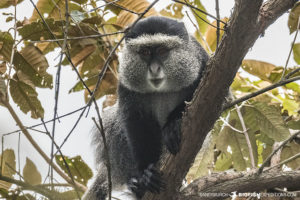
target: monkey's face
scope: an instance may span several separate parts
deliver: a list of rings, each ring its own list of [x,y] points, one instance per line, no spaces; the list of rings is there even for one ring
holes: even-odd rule
[[[142,93],[165,92],[176,92],[192,84],[197,78],[201,67],[195,53],[192,49],[193,44],[183,40],[176,36],[170,36],[162,34],[156,34],[154,35],[143,35],[131,40],[127,41],[120,57],[119,75],[121,84],[131,90]]]

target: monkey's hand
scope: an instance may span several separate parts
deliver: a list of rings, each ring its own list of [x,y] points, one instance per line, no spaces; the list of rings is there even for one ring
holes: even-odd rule
[[[164,190],[165,186],[164,182],[162,180],[160,172],[155,168],[154,164],[150,164],[143,172],[141,176],[136,178],[131,178],[128,185],[131,190],[135,193],[138,198],[142,198],[142,197],[147,190],[148,190],[153,193],[158,193],[162,190]]]
[[[163,139],[164,143],[171,154],[172,153],[174,156],[180,150],[181,134],[181,119],[178,119],[168,122],[167,123],[164,127],[162,131]]]

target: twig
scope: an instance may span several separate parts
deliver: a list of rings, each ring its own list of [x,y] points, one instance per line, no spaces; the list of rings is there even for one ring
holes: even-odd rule
[[[239,133],[243,133],[243,131],[237,129],[231,125],[230,126],[230,122],[229,124],[223,117],[220,117],[220,120],[227,126],[233,130]]]
[[[104,152],[106,161],[106,165],[108,177],[108,194],[109,200],[111,200],[112,185],[111,178],[111,170],[110,157],[107,144],[106,139],[102,122],[100,123],[100,127],[93,116],[92,120],[94,121],[94,122],[102,137],[104,148]]]
[[[102,5],[98,7],[92,9],[84,13],[92,12],[97,10],[108,5],[115,3],[121,0],[116,0],[109,2],[105,2],[105,5]]]
[[[276,152],[289,142],[295,138],[299,133],[300,135],[300,131],[297,132],[293,134],[286,140],[280,145],[267,157],[258,170],[257,173],[259,175],[261,174],[264,168],[270,161],[273,155],[277,153]]]
[[[225,31],[225,29],[220,28],[218,29],[218,27],[214,25],[213,24],[206,20],[202,17],[191,7],[192,8],[191,11],[200,19],[204,22],[211,26],[219,30],[221,30]],[[188,3],[186,0],[183,0],[187,3],[184,5],[191,5],[189,4]]]
[[[12,47],[10,60],[9,65],[8,79],[7,81],[6,94],[8,94],[8,88],[11,77],[10,78],[12,67],[13,69],[13,63],[15,51],[16,45],[17,23],[17,17],[16,19],[17,11],[17,6],[15,3],[14,8],[14,29],[13,27],[14,33],[14,37]]]
[[[61,66],[63,57],[67,44],[67,40],[69,21],[69,15],[68,0],[65,0],[65,20],[64,35],[64,39],[62,47],[61,52],[59,63],[57,69],[56,75],[55,90],[55,97],[54,114],[53,118],[57,117],[58,103],[59,96],[60,82]],[[51,154],[51,162],[53,162],[54,153],[54,149],[55,133],[56,120],[54,120],[52,126],[52,137]],[[50,177],[51,184],[53,184],[53,168],[51,168],[50,171],[51,172]],[[80,197],[77,190],[75,188],[77,195]],[[54,189],[53,187],[52,190]]]
[[[117,7],[128,12],[133,13],[131,14],[141,15],[141,13],[138,13],[132,10],[130,10],[122,6],[117,4],[118,3],[112,3],[112,5]]]
[[[199,29],[196,25],[192,20],[187,11],[185,12],[190,21],[193,25],[201,38],[208,50],[211,56],[213,53],[210,47],[202,34]]]
[[[186,2],[184,2],[177,0],[171,0],[178,3],[183,4],[202,13],[216,20],[217,21],[218,21],[224,24],[225,25],[227,25],[227,23],[212,15],[192,5]]]
[[[292,71],[285,76],[285,79],[287,79],[294,74],[300,71],[300,67]]]
[[[245,137],[247,144],[249,152],[251,164],[252,168],[255,168],[255,162],[253,153],[253,149],[250,141],[249,135],[247,131],[247,130],[242,114],[239,106],[237,105],[235,105],[236,111],[238,115],[241,125],[242,125],[243,133]]]
[[[73,185],[73,181],[62,171],[60,169],[58,166],[51,162],[51,160],[31,136],[27,129],[26,129],[17,115],[7,100],[6,102],[2,102],[9,111],[12,116],[21,130],[29,141],[38,152],[44,159],[49,165],[51,163],[51,165],[56,172],[69,183]],[[80,188],[81,191],[85,191],[86,189],[87,188],[83,185],[77,182],[75,182],[75,183],[79,189]]]
[[[300,153],[298,153],[289,158],[275,165],[270,167],[263,171],[267,171],[277,167],[282,166],[282,165],[292,161],[300,157]]]
[[[90,35],[84,36],[75,37],[71,37],[65,38],[69,41],[70,40],[78,40],[90,38],[96,38],[109,36],[113,35],[120,34],[124,33],[124,31],[119,31],[117,32],[105,34]],[[47,40],[33,41],[29,41],[27,42],[33,43],[37,43],[52,42],[56,42],[63,41],[66,39],[51,39]]]
[[[273,89],[295,81],[300,80],[300,76],[297,76],[289,79],[285,79],[277,83],[271,85],[262,89],[252,93],[244,96],[238,99],[234,100],[230,102],[229,102],[223,106],[223,110],[225,110],[237,104],[252,98],[264,93],[268,91]]]
[[[65,114],[61,116],[57,116],[56,118],[43,122],[46,124],[52,122],[54,120],[60,119],[68,116],[80,111],[85,108],[85,107],[86,106],[82,107],[71,112]],[[28,127],[23,127],[26,129],[32,129],[39,126],[43,125],[43,123],[38,123],[40,124],[36,124]],[[21,131],[21,129],[20,129],[10,132],[2,134],[4,136],[11,135],[9,134],[17,133]],[[44,131],[43,133],[45,133]]]
[[[51,137],[50,133],[47,128],[46,124],[45,124],[43,119],[41,119],[42,122],[46,131],[46,133],[50,138],[52,142],[53,146],[54,144],[57,150],[60,154],[66,168],[69,176],[71,179],[74,186],[74,188],[78,198],[81,199],[80,194],[79,196],[78,187],[77,189],[76,184],[70,169],[68,163],[67,163],[63,154],[61,150],[55,141],[53,137]],[[52,180],[50,185],[51,185],[53,191],[53,187],[54,185]]]
[[[285,72],[286,72],[288,63],[290,59],[293,48],[294,45],[299,31],[300,25],[300,17],[299,15],[298,20],[297,29],[292,43],[291,46],[288,56],[287,61],[286,59],[286,63],[284,69],[282,73],[281,80],[285,79],[284,78]]]
[[[216,23],[217,21],[217,28],[216,32],[217,38],[216,49],[217,49],[219,45],[220,35],[220,21],[217,20]],[[219,20],[220,19],[219,6],[219,0],[215,0],[216,8],[215,7],[216,11],[216,16]]]
[[[24,189],[33,191],[42,195],[52,200],[59,199],[59,194],[55,191],[51,191],[45,188],[43,188],[39,186],[34,186],[22,181],[16,180],[6,176],[4,176],[0,174],[0,180],[10,183],[15,184],[24,188]]]

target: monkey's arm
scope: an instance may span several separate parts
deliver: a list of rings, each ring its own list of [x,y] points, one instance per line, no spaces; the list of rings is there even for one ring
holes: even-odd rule
[[[168,117],[167,121],[162,131],[162,135],[164,143],[167,147],[170,152],[171,153],[175,155],[180,149],[181,135],[181,131],[182,111],[183,113],[185,107],[185,103],[184,102],[178,106],[172,111]]]
[[[160,173],[155,166],[159,159],[161,154],[161,138],[160,129],[158,123],[150,117],[145,115],[139,108],[136,104],[133,106],[125,112],[122,112],[123,123],[124,131],[127,136],[129,140],[129,147],[135,161],[137,170],[133,170],[134,174],[131,174],[129,179],[128,184],[131,190],[134,191],[139,198],[143,196],[146,190],[156,193],[158,193],[163,186]]]

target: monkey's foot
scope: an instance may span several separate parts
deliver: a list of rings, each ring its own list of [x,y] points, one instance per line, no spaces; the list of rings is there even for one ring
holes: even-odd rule
[[[138,198],[141,198],[147,190],[148,190],[153,193],[158,193],[162,190],[164,190],[165,186],[164,182],[162,181],[161,174],[155,167],[154,164],[150,164],[144,171],[142,175],[138,178],[131,178],[129,182],[129,188],[134,192],[135,192]]]
[[[181,120],[176,120],[166,125],[163,130],[163,139],[166,146],[170,153],[171,153],[174,155],[179,152],[180,148],[181,136]]]

